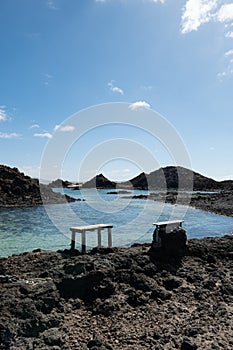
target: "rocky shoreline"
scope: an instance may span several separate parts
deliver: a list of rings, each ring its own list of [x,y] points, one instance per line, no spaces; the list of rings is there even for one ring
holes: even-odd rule
[[[210,193],[205,193],[201,192],[193,193],[192,195],[180,192],[178,198],[178,192],[174,191],[169,191],[166,193],[155,193],[144,195],[127,196],[124,198],[141,199],[146,199],[163,202],[165,203],[186,205],[188,204],[198,209],[211,212],[222,215],[233,217],[233,191],[222,191]]]
[[[1,301],[0,324],[0,350],[28,349],[59,350],[116,350],[147,350],[170,350],[174,349],[187,350],[221,350],[229,350],[233,348],[233,273],[233,235],[220,238],[207,238],[200,240],[189,240],[186,249],[180,257],[165,256],[159,258],[156,253],[150,252],[150,244],[137,245],[130,248],[94,249],[84,256],[77,251],[48,252],[39,250],[32,252],[0,259],[0,285]]]
[[[0,207],[25,207],[36,206],[46,204],[58,204],[70,202],[74,202],[76,200],[68,196],[53,192],[49,186],[43,184],[39,184],[39,180],[31,178],[28,176],[26,176],[16,168],[11,168],[4,165],[0,165]]]

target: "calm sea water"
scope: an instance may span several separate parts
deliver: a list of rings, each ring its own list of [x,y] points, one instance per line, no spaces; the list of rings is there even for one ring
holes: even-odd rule
[[[65,193],[77,198],[81,199],[85,198],[85,201],[80,201],[69,204],[52,205],[28,208],[22,208],[0,209],[0,256],[7,256],[39,248],[50,250],[55,250],[69,248],[70,244],[70,227],[84,225],[100,223],[109,223],[113,224],[113,245],[117,246],[122,245],[129,245],[135,243],[151,242],[154,227],[153,222],[174,219],[184,219],[183,227],[186,229],[188,238],[201,238],[209,236],[222,236],[233,232],[233,218],[218,215],[191,208],[187,208],[183,206],[166,204],[149,200],[137,199],[130,199],[122,198],[128,194],[113,195],[107,194],[108,190],[98,190],[86,189],[81,192],[68,189],[64,189]],[[91,247],[96,246],[96,233],[90,231],[87,238],[87,244]],[[103,244],[106,244],[107,237],[103,231]],[[77,233],[77,248],[79,248],[80,242],[80,237]],[[143,191],[134,191],[134,194],[143,194]],[[60,188],[55,190],[63,192]]]

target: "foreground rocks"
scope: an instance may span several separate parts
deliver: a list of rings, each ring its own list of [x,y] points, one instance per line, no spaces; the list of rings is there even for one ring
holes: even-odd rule
[[[59,193],[53,192],[51,188],[45,185],[39,183],[38,179],[33,179],[28,176],[26,176],[22,173],[16,168],[11,168],[0,164],[0,207],[16,207],[35,206],[45,204],[57,204],[76,201],[74,199],[68,196],[64,196]]]
[[[139,245],[129,248],[95,249],[88,254],[82,255],[77,251],[48,252],[38,251],[0,259],[0,291],[1,295],[0,326],[0,349],[16,350],[21,349],[54,349],[109,350],[114,349],[165,350],[178,349],[182,350],[197,349],[205,350],[210,349],[232,349],[233,345],[232,321],[233,317],[233,236],[228,236],[221,238],[208,238],[201,240],[190,240],[182,256],[174,257],[164,256],[162,260],[150,249],[150,245]]]

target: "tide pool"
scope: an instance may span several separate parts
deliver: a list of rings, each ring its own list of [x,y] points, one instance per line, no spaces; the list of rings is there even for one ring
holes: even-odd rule
[[[231,234],[233,230],[233,218],[222,216],[192,208],[188,208],[180,205],[174,205],[166,204],[149,200],[124,198],[123,197],[129,195],[145,194],[148,192],[140,191],[131,191],[127,194],[107,194],[108,190],[102,190],[84,189],[81,191],[77,191],[70,189],[56,189],[56,190],[82,200],[73,203],[56,205],[51,205],[28,208],[0,208],[0,256],[7,256],[33,250],[39,248],[48,250],[69,249],[70,245],[70,232],[69,228],[73,226],[86,225],[100,223],[109,223],[113,224],[113,246],[127,246],[137,242],[141,243],[146,242],[151,242],[154,228],[153,223],[157,221],[161,221],[175,219],[184,219],[184,227],[187,232],[188,238],[200,238],[214,236],[222,236],[226,234]],[[87,244],[91,247],[96,246],[96,232],[91,232],[87,234]],[[107,235],[103,234],[103,244],[107,244]],[[77,248],[79,248],[80,238],[77,233]]]

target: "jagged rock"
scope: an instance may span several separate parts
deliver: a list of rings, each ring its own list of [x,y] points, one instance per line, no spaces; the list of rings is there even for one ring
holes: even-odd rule
[[[109,180],[102,174],[99,174],[90,180],[86,182],[81,186],[84,188],[92,188],[103,189],[107,188],[112,189],[116,188],[116,183]]]
[[[145,190],[149,189],[164,190],[192,190],[196,191],[219,190],[233,190],[233,180],[219,182],[186,168],[178,166],[168,166],[154,171],[149,174],[142,173],[129,181],[121,184],[125,188],[133,188]]]
[[[0,207],[14,207],[35,206],[45,204],[57,204],[61,203],[72,202],[76,200],[68,196],[64,196],[59,193],[53,192],[50,187],[39,183],[38,179],[33,179],[28,176],[26,176],[22,173],[16,168],[11,168],[0,164]]]

